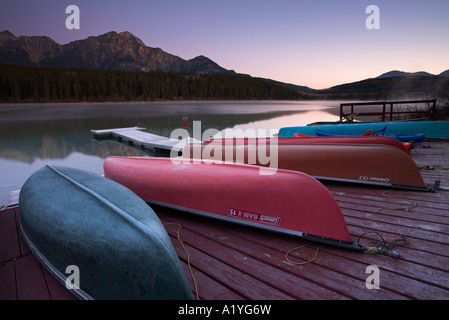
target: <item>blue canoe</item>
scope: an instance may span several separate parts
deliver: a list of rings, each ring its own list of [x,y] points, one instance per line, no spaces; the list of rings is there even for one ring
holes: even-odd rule
[[[377,136],[381,136],[390,137],[402,142],[409,142],[422,143],[426,135],[422,134],[385,134],[385,133],[387,126],[385,128],[377,132],[373,132],[367,135]],[[366,134],[356,133],[351,133],[331,132],[318,129],[315,129],[316,136],[363,136]]]
[[[315,129],[334,132],[337,133],[355,133],[363,135],[365,133],[369,130],[375,132],[381,130],[386,126],[385,135],[398,134],[424,134],[426,139],[449,139],[449,121],[406,121],[404,122],[374,122],[370,123],[366,122],[359,122],[331,125],[333,124],[325,125],[307,126],[285,127],[280,129],[279,133],[279,137],[293,137],[295,132],[296,133],[307,135],[316,136]]]
[[[23,237],[33,253],[61,283],[77,285],[69,290],[80,299],[165,299],[192,299],[192,292],[182,267],[167,232],[154,212],[144,201],[124,186],[98,175],[71,168],[45,166],[33,174],[22,187],[19,198],[20,210],[20,226]],[[79,279],[77,283],[75,276]]]

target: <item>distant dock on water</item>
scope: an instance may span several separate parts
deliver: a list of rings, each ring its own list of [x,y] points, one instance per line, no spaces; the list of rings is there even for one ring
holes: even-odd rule
[[[102,140],[111,139],[145,151],[149,151],[160,150],[181,152],[186,143],[196,142],[195,139],[190,138],[182,140],[172,139],[143,131],[145,128],[136,126],[135,127],[119,128],[111,129],[91,130],[95,140]]]

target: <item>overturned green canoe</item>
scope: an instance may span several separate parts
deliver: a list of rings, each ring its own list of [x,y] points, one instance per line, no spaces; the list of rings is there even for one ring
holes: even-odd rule
[[[36,172],[26,181],[21,190],[19,199],[20,209],[20,227],[25,240],[34,254],[60,282],[78,285],[70,291],[78,297],[84,299],[192,299],[191,289],[174,248],[165,229],[152,209],[133,192],[121,185],[98,175],[71,168],[46,166]]]

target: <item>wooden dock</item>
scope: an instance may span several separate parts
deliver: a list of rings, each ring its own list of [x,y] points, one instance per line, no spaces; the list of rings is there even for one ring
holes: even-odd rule
[[[139,127],[135,127],[111,129],[91,130],[95,140],[101,140],[112,139],[117,141],[142,150],[149,150],[151,153],[154,149],[181,152],[186,143],[196,142],[196,140],[192,138],[181,140],[177,140],[154,134],[143,131],[146,128]]]
[[[433,193],[397,190],[340,183],[324,183],[336,199],[342,210],[351,236],[356,240],[365,233],[360,242],[368,246],[377,246],[371,242],[380,239],[379,234],[389,244],[396,243],[394,250],[401,255],[399,259],[388,255],[352,252],[325,246],[321,248],[314,243],[289,253],[288,260],[305,264],[293,264],[285,259],[289,250],[308,244],[304,240],[205,218],[161,207],[153,207],[163,223],[171,222],[181,225],[180,236],[190,256],[191,275],[187,262],[187,255],[177,238],[175,225],[166,225],[193,291],[202,300],[405,300],[413,299],[426,300],[449,300],[449,191],[449,142],[427,142],[412,151],[412,157],[420,168],[426,183],[431,184],[440,179],[442,190]],[[17,223],[21,208],[11,202],[11,207],[0,213],[0,299],[26,300],[31,299],[75,299],[72,295],[43,268],[27,248],[18,231]],[[372,288],[371,278],[373,265],[378,267],[379,289]]]

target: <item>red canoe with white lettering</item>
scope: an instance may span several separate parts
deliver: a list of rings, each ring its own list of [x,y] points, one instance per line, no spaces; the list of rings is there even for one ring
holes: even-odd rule
[[[327,189],[318,181],[308,175],[299,172],[266,168],[242,164],[217,162],[202,160],[138,157],[108,157],[104,163],[105,177],[120,183],[133,191],[147,202],[209,217],[269,230],[352,250],[363,250],[363,247],[351,239],[342,213],[336,201]]]

